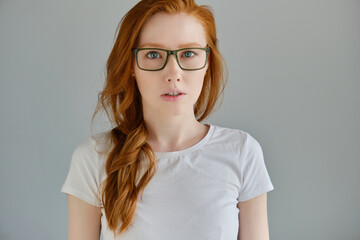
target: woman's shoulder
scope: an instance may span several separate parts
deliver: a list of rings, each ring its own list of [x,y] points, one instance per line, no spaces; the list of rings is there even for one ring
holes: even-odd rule
[[[104,131],[89,135],[81,140],[79,144],[76,147],[73,153],[74,156],[81,156],[82,158],[86,157],[87,158],[98,158],[102,156],[100,155],[108,154],[109,151],[111,146],[110,136],[111,132],[109,129],[108,131]]]
[[[94,148],[94,150],[99,154],[107,154],[111,149],[112,144],[111,137],[111,130],[106,130],[92,135],[88,137],[88,142],[89,140]]]
[[[213,125],[214,128],[213,141],[226,144],[232,145],[236,148],[238,149],[251,148],[258,148],[261,146],[260,145],[256,138],[251,134],[247,131],[241,129],[228,127]]]
[[[252,137],[252,135],[248,132],[244,130],[236,128],[227,127],[223,126],[215,125],[212,124],[214,128],[214,133],[216,137],[224,138],[228,138],[236,140],[236,141],[241,140],[245,140],[250,137]]]

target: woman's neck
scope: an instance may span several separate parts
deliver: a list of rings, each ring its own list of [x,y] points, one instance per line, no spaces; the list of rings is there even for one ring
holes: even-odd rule
[[[151,116],[144,116],[144,121],[147,129],[149,133],[147,141],[155,152],[167,152],[183,150],[192,146],[198,142],[205,137],[208,131],[209,127],[197,121],[195,117],[193,112],[189,113],[176,116]]]

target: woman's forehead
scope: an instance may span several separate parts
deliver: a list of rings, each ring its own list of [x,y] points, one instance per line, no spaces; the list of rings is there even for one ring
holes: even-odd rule
[[[194,47],[204,47],[206,44],[206,35],[202,25],[196,18],[190,15],[184,14],[186,13],[170,14],[159,13],[152,16],[144,26],[143,26],[139,36],[139,47],[152,47],[171,48]]]
[[[168,44],[164,44],[156,42],[145,42],[140,45],[139,44],[139,48],[151,47],[160,48],[167,48],[168,46]],[[204,47],[204,45],[198,42],[187,42],[189,43],[183,43],[175,46],[176,48],[180,48],[197,47]]]

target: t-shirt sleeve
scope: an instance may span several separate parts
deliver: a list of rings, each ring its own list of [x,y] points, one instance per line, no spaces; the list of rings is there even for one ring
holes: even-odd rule
[[[239,202],[249,200],[274,189],[273,185],[270,179],[264,160],[263,152],[261,147],[257,140],[250,135],[251,134],[246,133],[246,137],[242,151],[240,159],[240,189],[238,199]]]
[[[77,146],[72,155],[69,172],[65,181],[61,189],[61,192],[72,195],[81,199],[87,202],[92,205],[99,207],[101,206],[99,191],[99,162],[98,155],[94,147],[94,141],[91,137],[87,137],[81,144]]]

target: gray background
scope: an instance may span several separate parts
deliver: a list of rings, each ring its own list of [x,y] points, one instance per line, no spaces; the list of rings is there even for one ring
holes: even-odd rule
[[[358,240],[360,236],[360,107],[360,0],[309,0],[305,1],[283,0],[214,1],[198,1],[213,6],[217,23],[221,49],[229,69],[229,80],[222,107],[207,121],[222,126],[241,129],[253,135],[262,146],[269,174],[276,189],[268,194],[268,204],[270,235],[273,240],[331,239]],[[112,46],[116,27],[122,16],[134,5],[135,1],[25,0],[0,0],[0,131],[1,135],[0,150],[0,240],[31,239],[67,239],[67,196],[59,192],[68,172],[72,151],[91,131],[90,119],[104,80],[105,63]],[[94,132],[107,128],[106,118],[97,118]]]

